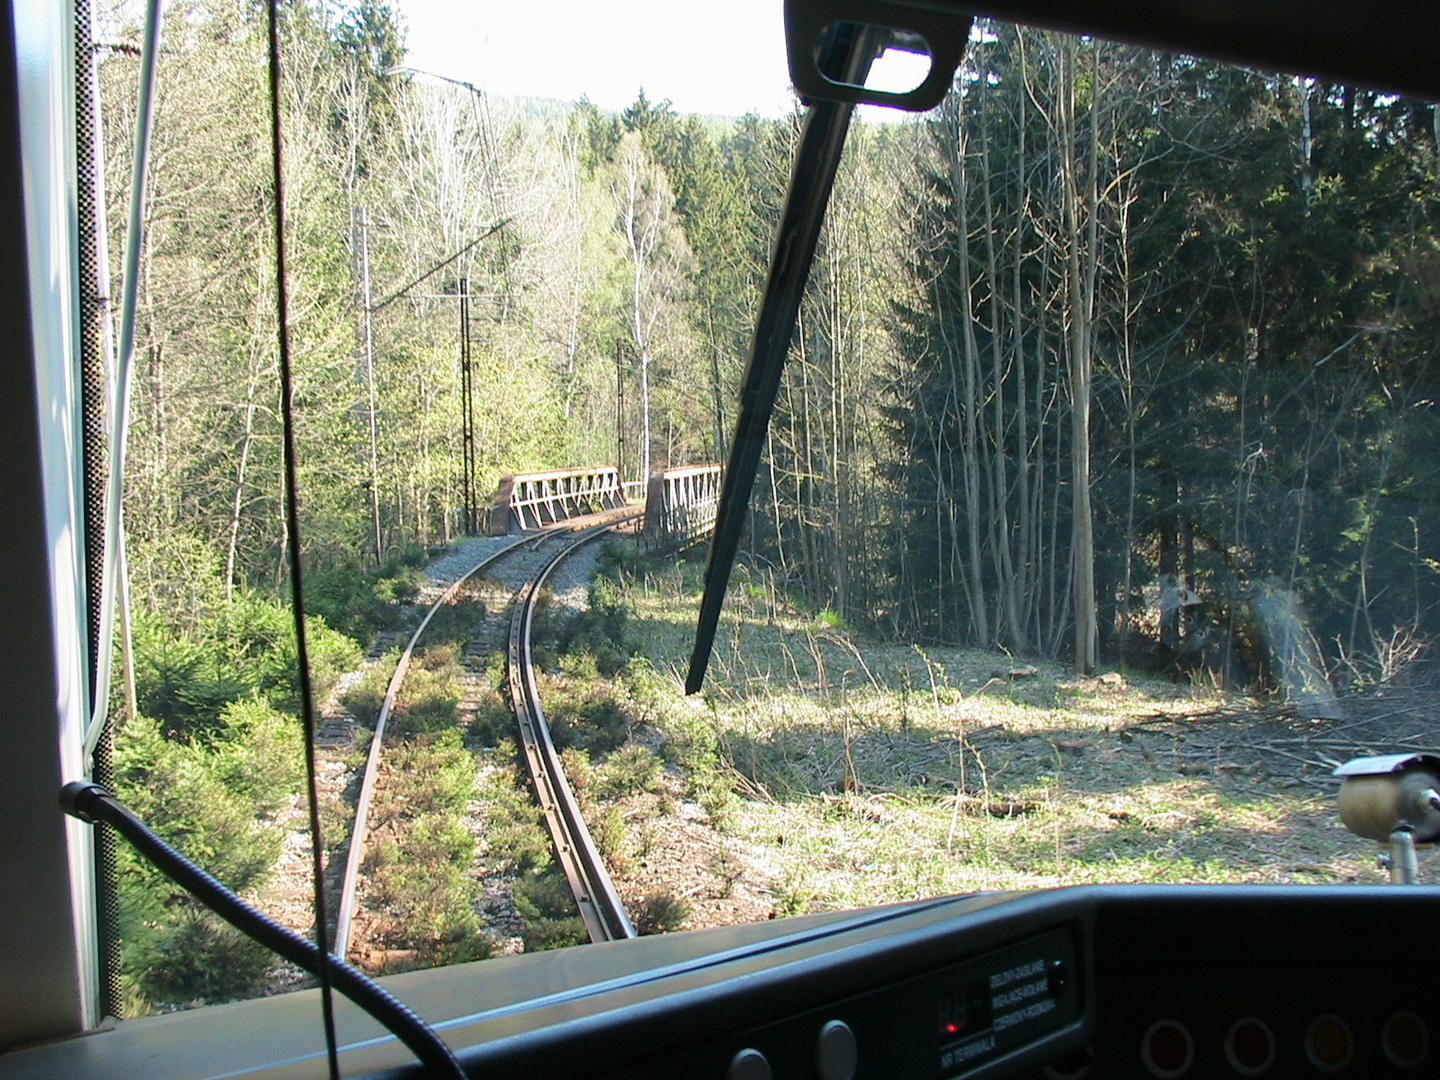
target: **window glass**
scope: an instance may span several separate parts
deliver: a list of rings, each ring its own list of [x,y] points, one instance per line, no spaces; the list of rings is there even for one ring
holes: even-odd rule
[[[666,932],[962,892],[1105,881],[1380,881],[1372,846],[1340,826],[1330,771],[1351,756],[1426,748],[1437,588],[1435,358],[1440,340],[1436,108],[1404,98],[995,22],[980,22],[949,98],[929,115],[858,110],[797,327],[705,692],[682,695],[705,553],[620,536],[577,553],[541,594],[535,637],[538,692],[567,776],[636,931]],[[335,911],[367,746],[402,649],[443,589],[503,542],[484,535],[491,496],[514,473],[613,466],[637,505],[655,472],[723,461],[802,113],[786,87],[779,5],[731,8],[719,25],[677,23],[673,4],[566,8],[538,33],[530,9],[365,3],[287,10],[284,42],[286,185],[310,655],[321,717],[321,802]],[[264,33],[246,5],[202,0],[166,20],[127,485],[135,714],[117,680],[116,784],[129,804],[219,877],[301,931],[312,919],[282,507]],[[388,722],[348,944],[350,959],[379,974],[582,942],[587,934],[531,797],[505,675],[511,594],[528,572],[511,561],[446,599],[420,641]],[[128,1014],[271,992],[302,982],[122,852],[122,961]],[[120,249],[137,62],[116,50],[102,64],[112,254]],[[106,33],[139,39],[122,12]]]

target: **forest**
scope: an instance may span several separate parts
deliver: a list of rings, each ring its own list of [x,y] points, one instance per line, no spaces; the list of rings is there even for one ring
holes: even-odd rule
[[[980,23],[949,98],[933,113],[890,124],[855,121],[796,333],[742,552],[799,603],[892,642],[975,646],[1095,671],[1100,664],[1187,667],[1236,690],[1271,682],[1268,611],[1302,612],[1325,664],[1356,679],[1384,679],[1437,635],[1440,434],[1434,396],[1440,340],[1440,108],[1416,100],[998,23]],[[420,553],[465,531],[461,354],[472,364],[475,489],[481,503],[503,473],[614,462],[631,481],[664,467],[723,459],[800,118],[686,116],[643,91],[619,114],[582,101],[506,100],[407,66],[402,16],[381,0],[345,5],[297,0],[285,6],[283,112],[304,551],[322,682],[359,660]],[[221,765],[263,804],[292,696],[278,611],[286,597],[263,24],[248,2],[196,0],[168,6],[160,71],[125,504],[141,723],[121,743],[132,775],[210,776]],[[114,46],[101,59],[110,253],[122,251],[138,60]],[[1183,597],[1184,627],[1162,625],[1165,590]],[[132,42],[139,29],[117,18],[112,38]],[[190,813],[209,813],[199,786]]]
[[[1352,653],[1403,630],[1420,635],[1434,596],[1433,368],[1440,289],[1433,224],[1437,194],[1436,109],[1407,99],[998,24],[978,34],[947,102],[907,124],[855,125],[801,320],[756,497],[748,548],[812,604],[901,640],[961,641],[1093,665],[1139,649],[1148,585],[1177,574],[1222,612],[1267,582],[1298,593]],[[352,10],[292,4],[287,19],[286,130],[306,537],[319,591],[412,545],[445,542],[462,528],[459,290],[467,290],[478,498],[506,471],[616,460],[631,480],[659,467],[722,459],[798,120],[681,116],[643,93],[618,116],[582,102],[503,101],[405,68],[402,21],[388,6],[367,0]],[[127,507],[136,596],[177,616],[209,592],[274,591],[281,577],[278,451],[260,33],[246,6],[209,0],[170,13],[160,91]],[[111,222],[123,222],[135,62],[119,52],[104,62]]]

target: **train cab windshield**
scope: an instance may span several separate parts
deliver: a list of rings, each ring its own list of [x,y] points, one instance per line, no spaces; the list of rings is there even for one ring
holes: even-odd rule
[[[649,2],[517,12],[434,0],[152,4],[8,4],[0,72],[0,256],[24,287],[0,304],[17,346],[5,457],[17,478],[5,588],[18,599],[8,680],[27,710],[0,793],[0,1077],[422,1076],[403,1036],[338,998],[333,1066],[313,964],[271,951],[131,844],[115,819],[67,820],[54,803],[63,782],[92,784],[255,910],[344,961],[341,990],[375,979],[436,1029],[463,1073],[777,1079],[1419,1075],[1435,1061],[1440,1012],[1423,982],[1440,832],[1440,27],[1430,6],[1110,4],[761,0],[703,18]]]

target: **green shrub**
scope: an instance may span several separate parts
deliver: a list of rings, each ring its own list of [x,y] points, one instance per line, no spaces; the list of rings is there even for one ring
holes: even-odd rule
[[[431,643],[417,649],[412,655],[411,670],[453,677],[463,673],[463,668],[459,646],[454,642],[444,641]]]
[[[298,657],[295,640],[293,613],[287,603],[252,592],[242,592],[220,607],[214,636],[226,667],[244,674],[251,687],[284,709],[297,710],[299,705],[297,673]],[[312,692],[317,700],[328,694],[342,672],[357,667],[363,657],[356,641],[332,628],[321,617],[310,615],[305,622]]]
[[[696,798],[712,826],[721,832],[732,832],[736,826],[736,813],[739,802],[733,791],[718,774],[712,773],[706,777],[705,783],[692,786],[692,793]]]
[[[279,858],[284,836],[275,824],[261,820],[261,807],[245,792],[257,790],[260,780],[247,769],[255,763],[250,755],[171,740],[160,734],[153,721],[140,716],[124,724],[117,733],[115,759],[117,793],[151,828],[231,889],[243,890],[257,884]],[[267,793],[267,802],[294,792]]]
[[[414,654],[393,706],[387,731],[396,735],[437,732],[458,723],[458,707],[463,669],[458,658],[458,651],[453,645],[439,645]],[[365,672],[361,679],[342,696],[341,703],[360,725],[373,729],[401,654],[399,650],[392,650]]]
[[[622,796],[658,790],[663,761],[650,749],[636,742],[628,742],[618,750],[610,754],[601,768],[596,792],[603,796]]]
[[[612,873],[623,873],[628,869],[631,849],[629,830],[624,813],[619,806],[613,804],[606,807],[597,814],[592,815],[589,824],[597,848]]]
[[[492,689],[487,688],[481,691],[469,729],[469,736],[473,744],[480,747],[495,747],[501,740],[515,736],[515,719],[505,698]]]
[[[141,713],[154,719],[173,737],[189,741],[213,737],[224,705],[247,695],[252,688],[241,673],[226,668],[217,654],[194,637],[176,630],[155,615],[142,610],[135,612],[134,625],[136,691]]]
[[[449,643],[462,646],[474,638],[487,613],[483,601],[475,597],[457,596],[438,608],[425,629],[422,640],[430,643],[432,649],[439,643]]]
[[[392,712],[387,731],[397,736],[435,733],[454,728],[458,722],[458,697],[450,694],[428,694],[417,699],[398,703]]]
[[[637,660],[627,671],[624,682],[632,711],[650,721],[663,737],[661,749],[666,761],[676,766],[691,778],[713,772],[720,762],[719,737],[714,717],[698,712],[676,697],[675,693],[647,662]]]
[[[221,717],[227,738],[217,762],[230,789],[252,800],[258,812],[265,816],[273,816],[302,788],[304,781],[303,735],[299,719],[281,712],[257,697],[233,702],[226,706]]]
[[[559,757],[562,770],[576,798],[582,809],[588,808],[593,800],[592,794],[594,771],[588,752],[572,747],[568,747],[560,751]]]
[[[153,719],[138,716],[122,725],[115,736],[116,793],[154,830],[231,889],[244,890],[260,886],[281,854],[285,832],[269,818],[299,791],[300,777],[298,722],[254,698],[228,705],[214,745],[167,738]],[[126,845],[119,846],[123,982],[134,1005],[223,999],[253,992],[263,981],[274,958],[266,951],[194,906],[189,898]]]
[[[479,923],[473,912],[475,884],[463,867],[445,859],[435,862],[415,861],[402,841],[397,860],[375,867],[371,877],[372,896],[395,918],[400,933],[387,935],[390,939],[402,938],[415,948],[424,948],[426,942],[443,938],[451,940],[466,933],[479,933]]]
[[[577,914],[576,902],[566,879],[559,871],[551,871],[536,875],[523,875],[515,881],[512,892],[514,903],[519,914],[527,920],[569,917]]]
[[[526,922],[521,931],[521,938],[524,952],[536,952],[584,944],[589,938],[583,920],[578,915],[569,918],[555,919],[542,918]]]
[[[637,543],[609,540],[602,545],[596,559],[596,577],[622,582],[626,577],[634,579],[644,572],[651,563]]]
[[[408,616],[402,605],[412,601],[419,590],[420,571],[430,554],[421,545],[411,544],[390,554],[379,569],[366,569],[352,550],[333,550],[308,565],[305,584],[307,608],[337,630],[369,646],[379,632],[399,628]]]
[[[633,922],[637,933],[644,936],[683,930],[691,914],[691,907],[687,901],[667,891],[656,891],[647,895],[634,915]]]
[[[178,1003],[199,999],[214,1002],[252,995],[261,988],[275,961],[273,953],[204,909],[185,903],[172,914],[168,932],[152,939],[137,970],[140,989],[153,1000]]]
[[[547,704],[547,716],[553,742],[560,749],[570,746],[580,747],[593,755],[607,754],[625,742],[629,734],[630,718],[614,696],[603,688],[579,687],[571,695]]]
[[[436,967],[488,959],[494,954],[495,942],[489,935],[479,930],[469,931],[456,928],[443,936],[437,937],[433,946],[432,957]]]
[[[534,623],[533,642],[538,667],[553,668],[558,657],[590,655],[600,675],[609,679],[624,670],[640,647],[629,629],[629,609],[612,584],[602,580],[591,587],[587,609],[562,614],[553,610],[553,598],[547,589],[538,599]]]
[[[374,729],[389,683],[400,657],[400,650],[391,650],[365,671],[359,680],[341,696],[340,702],[360,726]]]
[[[523,876],[515,882],[512,893],[516,908],[524,921],[521,936],[525,951],[540,951],[583,943],[588,937],[583,920],[577,913],[573,896],[563,875],[551,871],[537,876]]]
[[[776,891],[776,910],[782,916],[795,916],[807,913],[815,897],[815,889],[808,876],[804,871],[792,867],[786,871],[784,877]]]
[[[440,733],[397,740],[393,747],[387,746],[386,753],[393,772],[390,789],[390,800],[404,807],[408,816],[417,818],[427,814],[463,812],[475,794],[475,761],[464,747],[459,729],[452,729]]]
[[[391,731],[398,735],[438,732],[458,724],[458,707],[464,670],[459,661],[457,648],[449,644],[441,644],[415,653],[397,697]]]
[[[475,856],[475,839],[457,814],[431,812],[419,817],[414,821],[405,842],[405,856],[409,861],[423,865],[437,865],[448,864],[463,870],[469,867]]]
[[[379,571],[381,577],[394,577],[406,571],[422,568],[437,550],[413,541],[388,550]]]
[[[420,576],[418,569],[411,567],[402,567],[390,575],[379,577],[374,586],[375,595],[383,602],[394,604],[408,604],[414,601],[419,592]]]
[[[492,850],[504,853],[517,869],[523,872],[541,871],[549,867],[553,859],[550,837],[543,824],[540,813],[525,790],[516,785],[496,785],[491,794],[492,803],[487,837]]]
[[[329,626],[368,645],[372,642],[379,631],[392,629],[400,624],[401,611],[377,596],[375,576],[363,568],[355,556],[349,556],[338,562],[324,563],[307,567],[305,582],[307,608],[324,619]]]

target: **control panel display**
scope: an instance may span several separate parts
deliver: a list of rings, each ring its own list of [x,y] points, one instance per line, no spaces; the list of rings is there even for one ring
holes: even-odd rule
[[[1038,1035],[1062,1025],[1076,1014],[1074,982],[1075,959],[1070,935],[1063,931],[1054,931],[1039,938],[1000,951],[984,959],[960,966],[951,978],[957,987],[939,998],[936,1009],[940,1075],[957,1075],[1011,1048],[1033,1040]]]

